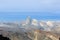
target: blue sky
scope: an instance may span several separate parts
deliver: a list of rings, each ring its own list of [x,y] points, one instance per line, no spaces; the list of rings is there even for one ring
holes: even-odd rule
[[[42,19],[55,19],[60,20],[60,0],[0,0],[0,20],[18,20],[25,19],[27,16],[31,16],[31,18]]]

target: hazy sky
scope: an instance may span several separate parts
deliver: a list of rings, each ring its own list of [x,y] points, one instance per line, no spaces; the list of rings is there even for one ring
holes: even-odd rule
[[[20,17],[21,19],[25,17],[26,16],[30,16],[34,18],[41,19],[39,18],[44,18],[49,19],[47,18],[54,19],[60,19],[60,0],[0,0],[0,19],[4,19],[2,20],[9,19],[10,21],[11,18],[15,20],[16,19],[17,20],[18,18],[18,21]],[[22,11],[24,13],[21,13]],[[19,11],[20,13],[18,13]],[[9,13],[6,13],[7,12]],[[11,12],[12,12],[12,13],[11,14]],[[14,13],[13,14],[13,12],[14,12]],[[15,12],[16,12],[16,13],[15,14]],[[28,13],[27,14],[27,12],[28,12]],[[33,14],[33,12],[34,12],[34,13]],[[22,16],[22,17],[21,18],[21,16]]]
[[[12,11],[17,12],[55,12],[53,13],[58,12],[60,12],[60,0],[0,0],[0,11],[3,11],[7,12],[5,11],[9,12],[7,11],[12,12],[10,11],[14,12]]]

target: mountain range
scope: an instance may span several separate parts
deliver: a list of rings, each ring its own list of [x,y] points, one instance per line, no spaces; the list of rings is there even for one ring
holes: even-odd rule
[[[27,17],[27,19],[19,22],[0,22],[0,36],[2,34],[3,36],[11,37],[6,35],[10,35],[15,37],[16,36],[17,39],[17,35],[20,37],[19,39],[21,39],[21,40],[40,40],[40,38],[42,38],[41,40],[44,40],[45,39],[48,40],[50,38],[46,39],[45,37],[46,37],[47,35],[50,37],[51,35],[53,35],[52,39],[55,40],[55,38],[58,38],[58,36],[55,37],[55,33],[56,35],[60,35],[60,21],[50,21],[48,20],[48,21],[45,21],[45,20],[37,20],[37,19],[31,19],[30,17]],[[38,34],[38,38],[34,38],[37,37]],[[27,37],[25,38],[25,36]],[[9,33],[7,34],[7,33]],[[5,34],[6,33],[6,34]],[[41,37],[42,36],[42,37]],[[12,39],[12,38],[11,38]],[[44,38],[44,39],[43,38]]]

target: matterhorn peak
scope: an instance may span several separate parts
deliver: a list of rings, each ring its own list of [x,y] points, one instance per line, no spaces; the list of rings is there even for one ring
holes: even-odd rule
[[[36,19],[31,19],[29,15],[26,20],[26,24],[30,25],[31,24],[35,26],[38,26],[38,20]]]
[[[31,24],[31,19],[29,15],[26,20],[26,24]]]

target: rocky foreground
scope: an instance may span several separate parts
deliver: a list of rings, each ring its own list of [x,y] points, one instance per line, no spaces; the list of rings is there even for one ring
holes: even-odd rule
[[[32,30],[24,32],[23,30],[18,31],[20,32],[15,31],[15,32],[12,31],[0,30],[0,35],[4,35],[2,36],[7,37],[11,40],[59,40],[59,36],[57,34],[49,32],[38,30],[34,30],[30,31]]]

